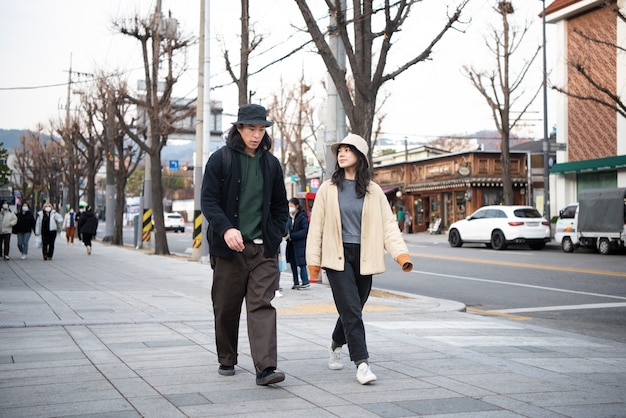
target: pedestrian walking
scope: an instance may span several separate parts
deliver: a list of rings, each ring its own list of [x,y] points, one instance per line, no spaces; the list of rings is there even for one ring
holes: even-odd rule
[[[5,260],[9,260],[9,248],[11,235],[13,231],[13,227],[17,222],[17,218],[15,214],[10,210],[8,202],[9,201],[3,200],[0,203],[0,252]]]
[[[28,202],[22,202],[21,206],[21,210],[17,215],[17,222],[13,229],[17,236],[17,245],[21,255],[21,259],[27,259],[29,248],[29,240],[31,235],[35,230],[36,221],[34,215]]]
[[[277,345],[276,310],[271,304],[277,286],[279,246],[285,233],[288,214],[288,206],[282,169],[277,158],[271,154],[271,139],[265,129],[274,123],[267,120],[265,107],[249,103],[238,110],[238,118],[228,132],[225,146],[212,154],[206,165],[202,184],[201,201],[202,212],[209,222],[207,237],[213,274],[212,297],[215,320],[215,334],[220,375],[231,376],[235,374],[235,366],[238,362],[238,341],[241,310],[244,299],[246,304],[248,335],[252,359],[256,370],[256,384],[265,386],[283,381],[285,377],[284,373],[277,371]]]
[[[91,255],[92,249],[92,240],[95,236],[97,232],[98,224],[98,219],[94,213],[91,206],[88,206],[84,212],[81,215],[78,222],[78,226],[80,234],[82,238],[83,243],[86,249],[87,255]]]
[[[371,371],[362,312],[372,287],[372,276],[385,271],[384,255],[385,251],[407,272],[413,270],[407,247],[386,197],[380,186],[370,180],[367,143],[362,137],[350,133],[341,142],[332,145],[331,149],[337,158],[337,164],[331,178],[323,183],[318,190],[312,212],[306,247],[306,259],[311,277],[316,277],[322,267],[326,272],[339,316],[331,336],[329,368],[335,370],[343,368],[341,357],[342,345],[347,344],[351,359],[357,367],[356,378],[359,383],[368,384],[376,380],[376,375]]]
[[[291,198],[289,201],[289,217],[287,223],[287,228],[288,234],[286,238],[287,242],[286,251],[286,258],[291,267],[293,278],[293,284],[292,289],[305,290],[310,288],[308,273],[306,265],[306,241],[309,225],[308,217],[305,211],[301,207],[298,198]],[[300,279],[298,276],[298,270],[300,270]]]
[[[74,208],[71,208],[68,213],[64,216],[63,227],[65,231],[67,244],[74,244],[74,239],[76,232],[76,227],[77,223]]]
[[[62,227],[63,218],[59,213],[55,211],[50,203],[46,202],[43,206],[42,211],[39,211],[36,219],[35,234],[37,236],[41,236],[42,244],[42,254],[44,260],[52,260],[54,254],[55,242],[58,232]]]

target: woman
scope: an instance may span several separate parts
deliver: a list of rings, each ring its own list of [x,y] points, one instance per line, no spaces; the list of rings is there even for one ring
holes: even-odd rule
[[[57,232],[62,226],[63,218],[59,213],[55,211],[50,203],[46,202],[43,206],[43,210],[38,212],[35,229],[35,235],[37,236],[41,235],[42,243],[42,252],[44,260],[52,260],[54,253],[54,248]]]
[[[325,269],[339,316],[334,329],[329,350],[330,357],[329,368],[335,370],[343,368],[341,361],[342,346],[347,343],[351,359],[357,366],[356,378],[359,383],[368,384],[378,379],[370,368],[362,311],[371,291],[373,274],[385,272],[384,252],[387,251],[406,273],[413,267],[396,220],[382,189],[370,179],[367,142],[358,135],[350,134],[341,141],[331,146],[331,151],[337,155],[337,163],[332,177],[321,185],[316,196],[306,246],[306,259],[311,277],[317,277],[321,268]]]
[[[92,238],[96,235],[98,224],[98,220],[91,207],[89,205],[81,215],[78,222],[79,233],[82,237],[82,240],[86,248],[87,254],[90,255],[92,248]]]
[[[293,284],[292,289],[302,290],[310,288],[309,280],[306,265],[306,258],[305,254],[306,246],[306,240],[309,226],[308,217],[305,211],[301,210],[300,204],[298,198],[291,198],[289,201],[289,217],[287,223],[287,229],[288,233],[287,238],[286,255],[287,261],[291,266],[293,277]],[[300,267],[300,274],[301,284],[299,283],[298,274],[298,267]]]
[[[3,254],[4,260],[9,260],[9,249],[10,239],[13,227],[17,222],[17,218],[15,214],[10,210],[8,202],[9,201],[3,200],[0,203],[0,254]]]
[[[74,244],[74,239],[76,232],[76,226],[77,220],[75,214],[74,208],[71,208],[68,213],[64,216],[63,224],[63,228],[65,231],[67,244]]]
[[[22,202],[21,210],[17,215],[17,222],[14,227],[14,231],[17,236],[17,244],[18,248],[21,253],[21,259],[26,259],[28,255],[29,244],[29,240],[32,232],[35,230],[36,222],[30,206],[27,202]]]

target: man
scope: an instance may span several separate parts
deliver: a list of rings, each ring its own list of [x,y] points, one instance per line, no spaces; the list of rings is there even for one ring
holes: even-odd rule
[[[284,381],[285,374],[277,371],[277,344],[276,311],[270,302],[275,294],[279,246],[283,237],[288,216],[288,205],[282,170],[278,161],[270,152],[271,140],[265,129],[274,123],[266,119],[266,109],[260,105],[250,104],[239,108],[238,119],[229,130],[225,146],[210,156],[206,165],[203,180],[201,198],[202,211],[209,223],[207,235],[213,273],[212,299],[215,318],[215,335],[219,365],[218,374],[225,376],[234,376],[237,362],[239,325],[242,304],[245,298],[247,317],[248,335],[252,357],[256,371],[256,384],[264,386]]]

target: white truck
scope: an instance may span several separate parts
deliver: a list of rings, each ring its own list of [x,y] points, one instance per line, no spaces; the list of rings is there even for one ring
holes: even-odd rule
[[[573,252],[577,247],[594,248],[602,254],[608,254],[612,251],[626,246],[626,188],[609,188],[607,189],[593,189],[585,190],[579,193],[579,202],[569,205],[561,211],[556,225],[555,240],[560,243],[564,252]]]

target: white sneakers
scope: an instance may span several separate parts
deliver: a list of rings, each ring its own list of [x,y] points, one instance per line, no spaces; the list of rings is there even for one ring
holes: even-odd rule
[[[368,363],[364,362],[358,366],[356,376],[357,380],[360,384],[365,385],[377,380],[376,375],[372,372]],[[329,353],[329,361],[328,365],[329,369],[334,370],[339,370],[343,368],[343,365],[341,359],[341,355],[342,347],[340,346],[333,350],[331,344],[328,349]]]
[[[334,350],[332,349],[332,345],[328,347],[329,353],[330,356],[328,365],[329,369],[334,370],[339,370],[343,368],[343,365],[341,361],[341,354],[342,346],[338,347]]]
[[[377,379],[376,375],[370,370],[369,364],[364,362],[359,365],[357,369],[356,377],[358,382],[363,385],[369,384]]]

